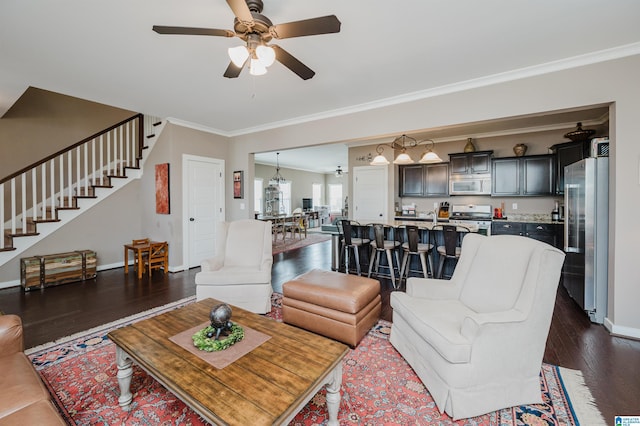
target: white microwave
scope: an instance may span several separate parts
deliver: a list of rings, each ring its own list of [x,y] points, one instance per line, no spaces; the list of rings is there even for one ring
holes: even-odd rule
[[[490,175],[467,175],[463,176],[450,176],[450,186],[449,191],[450,195],[491,195],[491,179]]]

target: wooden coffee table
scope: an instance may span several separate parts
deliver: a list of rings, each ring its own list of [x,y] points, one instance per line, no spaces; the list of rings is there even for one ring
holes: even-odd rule
[[[133,399],[130,388],[133,361],[206,420],[214,424],[253,425],[287,424],[323,386],[327,386],[327,403],[330,425],[338,425],[337,417],[340,401],[340,390],[342,379],[342,360],[349,350],[344,344],[232,306],[232,321],[268,335],[270,339],[223,369],[218,369],[169,340],[173,336],[207,321],[211,308],[220,302],[211,298],[111,331],[108,336],[116,345],[117,375],[121,393],[118,403],[126,409]]]

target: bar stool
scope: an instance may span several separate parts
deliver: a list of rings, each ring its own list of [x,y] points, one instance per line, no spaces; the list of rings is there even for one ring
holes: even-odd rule
[[[420,236],[418,227],[414,225],[405,225],[406,235],[406,241],[401,245],[404,253],[400,273],[400,279],[409,277],[410,270],[411,256],[418,256],[420,260],[422,271],[424,278],[433,277],[433,267],[432,250],[435,245],[428,243],[420,243]],[[427,266],[427,258],[428,260],[428,269]]]
[[[401,243],[395,240],[395,234],[394,236],[394,240],[385,239],[384,224],[371,224],[374,234],[374,238],[370,244],[372,248],[371,259],[370,257],[368,277],[371,277],[372,271],[375,264],[375,273],[377,277],[379,275],[380,259],[380,255],[385,252],[387,258],[389,273],[394,289],[397,289],[393,261],[392,250],[395,254],[396,262],[396,266],[399,267],[400,263],[397,250]]]
[[[436,225],[433,229],[441,228],[443,232],[444,245],[437,246],[437,251],[439,255],[439,263],[436,278],[440,279],[442,278],[445,261],[449,259],[453,260],[457,262],[461,253],[461,241],[463,237],[461,234],[469,233],[469,229],[463,226],[447,225]]]
[[[344,256],[345,268],[345,272],[348,273],[350,269],[349,264],[349,252],[352,248],[354,259],[355,259],[357,275],[361,275],[361,270],[359,258],[359,253],[360,247],[367,246],[370,242],[370,240],[365,238],[353,237],[353,231],[352,224],[359,225],[358,221],[352,223],[349,219],[341,219],[340,224],[342,229],[343,245],[341,249],[341,257]],[[341,260],[340,264],[342,264]]]

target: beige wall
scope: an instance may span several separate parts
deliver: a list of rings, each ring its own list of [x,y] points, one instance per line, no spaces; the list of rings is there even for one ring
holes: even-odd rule
[[[40,89],[29,87],[0,120],[0,153],[0,179],[5,177],[43,158],[99,132],[110,126],[133,116],[133,112]]]
[[[390,137],[409,132],[427,129],[586,106],[613,103],[610,126],[611,148],[610,205],[609,300],[608,327],[615,332],[640,337],[640,317],[636,305],[640,297],[633,247],[637,244],[638,226],[635,216],[640,209],[640,146],[637,142],[637,118],[640,113],[640,87],[637,83],[637,75],[640,71],[640,55],[549,73],[452,93],[448,93],[356,113],[235,137],[230,158],[230,168],[248,168],[251,153],[327,143],[372,140],[382,136]],[[227,215],[234,219],[249,215],[232,207]],[[349,170],[355,165],[353,158],[349,158]]]

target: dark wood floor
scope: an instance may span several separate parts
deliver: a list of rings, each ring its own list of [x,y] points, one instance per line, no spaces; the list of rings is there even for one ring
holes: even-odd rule
[[[155,273],[150,280],[146,276],[139,282],[131,271],[126,276],[121,268],[99,272],[96,280],[59,286],[25,293],[18,287],[0,290],[0,311],[21,315],[24,324],[25,344],[27,348],[78,332],[195,294],[194,276],[200,268],[173,274]],[[591,324],[586,316],[568,296],[565,290],[560,287],[544,359],[545,362],[582,371],[600,409],[608,424],[613,424],[614,415],[640,415],[640,342],[611,336],[602,325]],[[274,288],[279,289],[283,282],[312,268],[331,269],[330,241],[274,255],[273,278]],[[389,296],[392,289],[389,280],[381,280],[383,300],[382,318],[392,321],[392,312],[389,306]]]

